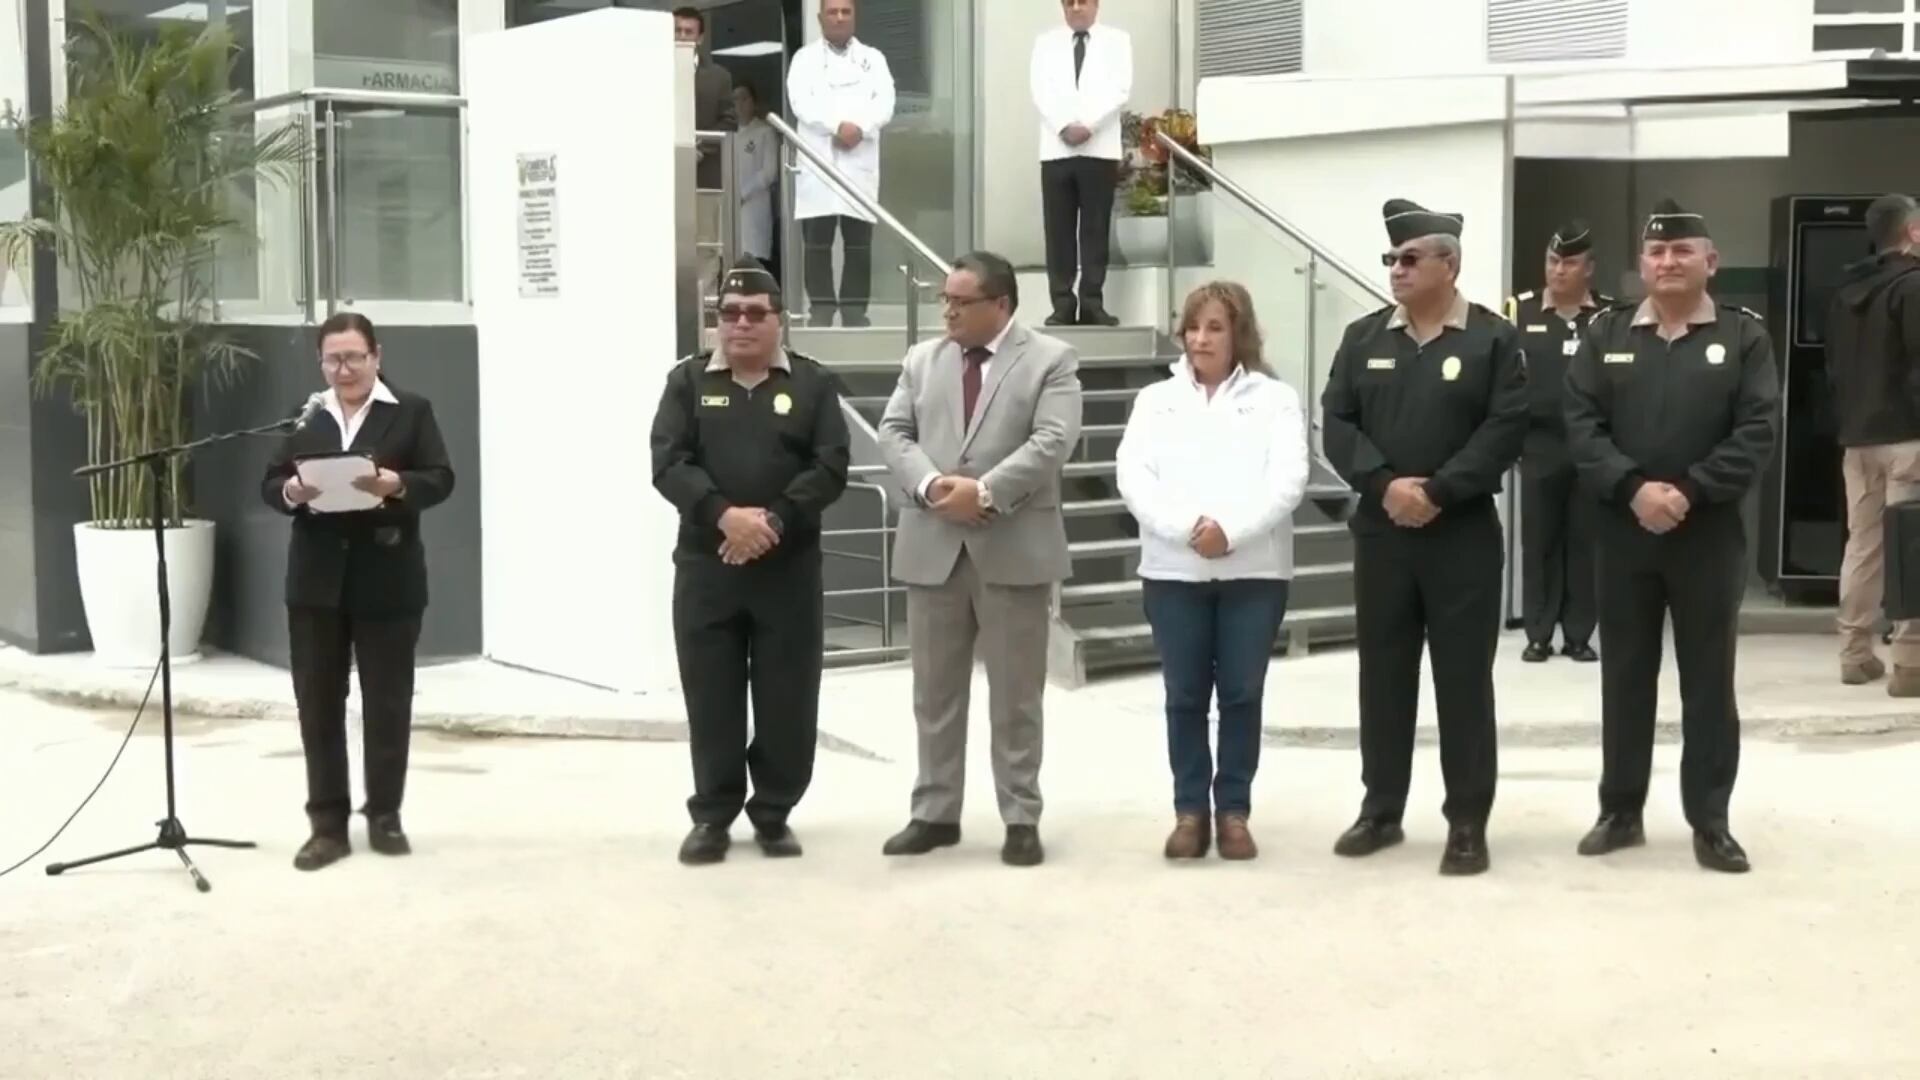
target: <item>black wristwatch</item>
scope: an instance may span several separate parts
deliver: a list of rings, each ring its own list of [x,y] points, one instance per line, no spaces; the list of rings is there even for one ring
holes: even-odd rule
[[[773,511],[767,510],[764,515],[766,521],[777,535],[784,535],[784,521]]]

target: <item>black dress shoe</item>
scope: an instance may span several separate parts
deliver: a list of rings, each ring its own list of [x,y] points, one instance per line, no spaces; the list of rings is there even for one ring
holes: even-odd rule
[[[1475,824],[1457,824],[1451,827],[1439,871],[1444,876],[1468,876],[1486,872],[1491,864],[1483,826]]]
[[[1337,839],[1334,850],[1337,855],[1348,857],[1365,857],[1404,841],[1404,833],[1400,823],[1361,818],[1352,825]]]
[[[1107,327],[1118,326],[1120,320],[1115,316],[1105,311],[1103,307],[1098,305],[1082,305],[1078,321],[1081,326],[1103,326]]]
[[[1553,650],[1549,644],[1542,642],[1530,642],[1524,650],[1521,657],[1524,662],[1533,663],[1544,663],[1553,656]]]
[[[1694,835],[1694,852],[1698,863],[1704,868],[1725,873],[1747,873],[1751,868],[1747,855],[1728,830],[1723,827],[1704,831],[1696,831]]]
[[[703,823],[694,825],[681,846],[678,857],[680,862],[687,865],[700,865],[717,863],[723,860],[730,846],[731,840],[728,830],[723,826]]]
[[[1029,867],[1041,864],[1045,857],[1036,825],[1008,825],[1006,829],[1006,836],[1001,855],[1002,862],[1011,866]]]
[[[1562,650],[1564,655],[1576,662],[1583,663],[1593,663],[1599,661],[1600,657],[1596,650],[1589,644],[1584,642],[1566,644]]]
[[[766,828],[755,828],[755,842],[767,857],[786,858],[798,857],[802,855],[802,847],[790,827],[783,824]]]
[[[303,871],[317,871],[351,854],[351,846],[345,836],[316,833],[300,848],[293,860],[294,868]]]
[[[959,843],[961,836],[960,826],[956,823],[934,823],[917,820],[911,821],[905,828],[886,841],[883,847],[883,854],[888,856],[923,855],[941,847],[953,846]]]
[[[399,814],[381,814],[368,820],[369,845],[375,852],[389,856],[403,856],[412,854],[410,843],[402,828]]]
[[[1595,824],[1579,842],[1578,853],[1584,856],[1603,856],[1619,849],[1644,845],[1645,841],[1643,821],[1639,813],[1608,812],[1602,814]]]
[[[1073,310],[1057,309],[1044,320],[1044,326],[1072,326],[1078,324],[1078,315]]]

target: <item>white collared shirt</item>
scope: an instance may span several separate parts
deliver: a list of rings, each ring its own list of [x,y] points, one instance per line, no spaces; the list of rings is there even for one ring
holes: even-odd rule
[[[1141,577],[1166,580],[1205,581],[1247,578],[1290,579],[1294,570],[1291,516],[1305,495],[1309,465],[1304,416],[1298,394],[1288,384],[1258,372],[1237,370],[1208,397],[1184,357],[1172,365],[1173,376],[1140,390],[1116,455],[1117,483],[1123,500],[1141,528]],[[1188,545],[1194,527],[1202,516],[1216,521],[1227,537],[1229,552],[1217,559],[1206,559]]]
[[[343,452],[351,449],[353,442],[364,423],[373,403],[398,404],[398,399],[382,380],[377,380],[368,398],[350,420],[345,417],[343,406],[335,389],[329,388],[325,393],[325,407],[335,421],[341,433],[341,448]]]
[[[983,385],[993,365],[993,359],[1000,352],[1006,338],[1013,327],[1011,318],[1002,329],[985,347],[989,354],[988,359],[980,364],[980,375]],[[928,492],[933,482],[939,478],[939,473],[934,473],[926,477],[919,486],[917,493],[920,500],[924,505],[928,500]],[[966,350],[962,349],[963,358]]]
[[[1122,156],[1121,120],[1132,94],[1133,62],[1130,34],[1098,22],[1089,29],[1084,63],[1076,86],[1074,71],[1074,31],[1064,23],[1039,35],[1032,51],[1030,74],[1032,99],[1039,114],[1039,160],[1046,161],[1079,156],[1119,161]],[[1078,146],[1069,146],[1061,137],[1062,130],[1076,122],[1090,129],[1093,137]]]

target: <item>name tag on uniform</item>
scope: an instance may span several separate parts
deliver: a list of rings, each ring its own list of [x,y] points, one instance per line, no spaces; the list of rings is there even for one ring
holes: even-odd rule
[[[1386,358],[1370,358],[1367,363],[1367,370],[1393,370],[1396,365],[1396,359],[1391,357]]]
[[[724,407],[730,404],[730,397],[726,395],[704,395],[701,399],[700,404],[704,407]]]
[[[1565,356],[1571,357],[1576,355],[1580,344],[1578,338],[1569,338],[1563,344],[1562,351]]]
[[[1603,364],[1629,364],[1635,361],[1635,353],[1627,352],[1629,353],[1609,353],[1603,355]]]
[[[1525,328],[1527,333],[1549,333],[1550,327],[1541,323],[1540,325],[1529,325]]]

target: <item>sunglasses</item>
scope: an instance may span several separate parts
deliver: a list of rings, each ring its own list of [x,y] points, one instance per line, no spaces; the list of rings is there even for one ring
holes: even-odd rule
[[[725,305],[718,309],[719,320],[723,323],[732,323],[743,322],[757,326],[776,313],[773,309],[765,307],[745,307],[733,305]]]
[[[1415,268],[1423,258],[1429,257],[1428,253],[1416,251],[1408,251],[1399,253],[1389,252],[1381,255],[1381,262],[1384,267],[1391,268],[1397,266],[1408,269]]]

